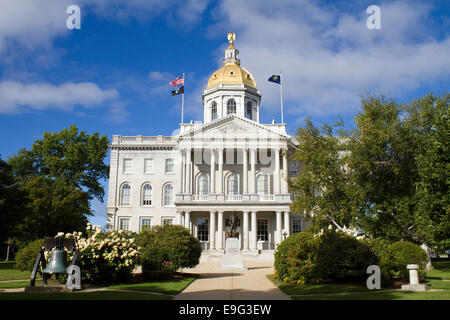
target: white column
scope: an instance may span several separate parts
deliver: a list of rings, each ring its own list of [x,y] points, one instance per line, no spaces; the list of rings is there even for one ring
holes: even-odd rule
[[[251,166],[250,177],[250,192],[251,194],[255,194],[256,192],[256,150],[257,149],[253,148],[251,150],[251,157],[250,162]]]
[[[191,192],[191,170],[192,172],[191,165],[191,149],[189,148],[185,150],[186,162],[185,167],[186,165],[185,174],[184,172],[185,180],[185,193],[190,194]]]
[[[185,227],[191,232],[192,232],[190,224],[190,213],[191,212],[187,211],[185,213]]]
[[[219,154],[218,155],[218,192],[219,194],[223,194],[223,154],[223,149],[221,148],[219,149],[218,150]]]
[[[251,234],[250,249],[254,251],[255,250],[257,249],[257,225],[256,212],[254,211],[252,212],[251,213]]]
[[[290,213],[289,211],[285,211],[284,214],[284,229],[286,233],[286,237],[290,236]]]
[[[215,149],[210,149],[211,154],[210,169],[210,194],[214,194],[216,193],[215,190]]]
[[[249,213],[248,211],[244,211],[243,214],[243,248],[244,250],[248,250],[249,248]]]
[[[179,194],[184,193],[183,190],[184,189],[183,186],[184,182],[183,175],[184,171],[183,168],[184,166],[183,151],[181,148],[179,151],[180,162],[179,165],[179,177],[178,192]]]
[[[288,194],[288,170],[287,153],[287,149],[284,149],[283,152],[283,170],[282,189],[282,193],[286,194],[287,192]]]
[[[209,235],[210,241],[210,245],[209,250],[216,250],[215,239],[216,224],[215,219],[216,213],[213,211],[211,211],[210,214],[210,222],[209,226],[210,230],[210,237]]]
[[[274,192],[275,194],[279,194],[280,192],[280,151],[277,147],[277,149],[275,149],[275,163],[274,182]]]
[[[182,213],[181,211],[177,211],[176,217],[176,221],[177,225],[182,225]]]
[[[248,150],[247,148],[243,148],[243,194],[247,194],[248,192]]]
[[[217,250],[223,250],[223,211],[218,211],[218,222],[217,243],[217,247],[216,245]]]
[[[281,241],[282,239],[282,224],[281,215],[281,211],[276,211],[276,242],[275,242],[277,246]]]

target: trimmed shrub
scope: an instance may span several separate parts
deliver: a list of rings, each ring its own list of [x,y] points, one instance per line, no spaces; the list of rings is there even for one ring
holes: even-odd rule
[[[328,280],[336,282],[351,281],[364,281],[367,277],[367,266],[378,263],[378,259],[366,244],[342,232],[329,231],[320,235],[314,235],[308,232],[303,232],[295,234],[289,237],[282,242],[276,250],[274,265],[278,279],[288,283],[306,284],[318,283]]]
[[[367,277],[366,269],[370,265],[378,264],[378,259],[376,256],[366,244],[342,232],[328,232],[319,238],[319,243],[317,251],[316,264],[316,273],[326,279],[330,279],[334,281],[364,281]]]
[[[314,263],[316,252],[316,244],[313,234],[305,231],[291,235],[280,243],[274,255],[274,266],[276,273],[276,277],[283,282],[302,284],[322,281],[318,278],[314,275]]]
[[[149,272],[160,271],[172,273],[181,268],[190,268],[194,267],[199,263],[201,252],[201,246],[199,240],[191,235],[189,231],[182,226],[176,225],[165,225],[163,226],[157,226],[141,231],[136,240],[137,245],[143,248],[141,260],[143,276],[146,277]]]
[[[21,249],[16,253],[15,259],[16,261],[15,268],[21,271],[32,271],[39,251],[44,244],[44,239],[38,239],[28,244]],[[39,272],[42,270],[38,270]]]
[[[393,242],[388,248],[381,261],[382,265],[387,267],[389,272],[392,277],[400,278],[407,281],[409,280],[409,272],[407,269],[407,264],[419,264],[419,280],[421,281],[425,280],[426,274],[424,270],[428,261],[426,252],[419,246],[410,242],[404,241]]]

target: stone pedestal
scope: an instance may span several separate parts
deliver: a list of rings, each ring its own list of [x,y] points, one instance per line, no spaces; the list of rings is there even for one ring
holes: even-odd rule
[[[408,263],[407,268],[409,270],[410,284],[408,285],[403,285],[401,286],[402,290],[409,291],[424,291],[429,290],[429,286],[427,285],[419,284],[418,272],[419,266],[416,264],[409,264]]]
[[[52,285],[48,286],[43,285],[39,286],[29,286],[25,287],[25,292],[40,293],[48,293],[67,292],[72,292],[72,290],[68,289],[66,286],[62,285]]]
[[[226,252],[222,259],[222,267],[218,270],[248,270],[244,266],[243,258],[240,254],[239,249],[240,244],[238,238],[228,238],[226,241]]]

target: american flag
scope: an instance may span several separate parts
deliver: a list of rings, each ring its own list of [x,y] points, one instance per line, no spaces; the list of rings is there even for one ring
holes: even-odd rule
[[[173,87],[178,86],[178,85],[183,84],[184,84],[184,73],[183,75],[168,83]]]

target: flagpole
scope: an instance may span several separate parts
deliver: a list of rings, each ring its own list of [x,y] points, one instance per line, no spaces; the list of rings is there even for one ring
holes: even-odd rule
[[[184,109],[184,91],[183,89],[182,98],[182,105],[181,120],[182,125],[184,122],[183,123]],[[185,84],[185,77],[183,72],[183,87]]]
[[[283,114],[283,101],[282,84],[283,80],[282,76],[282,72],[280,72],[280,89],[281,105],[281,121],[282,125],[284,123]]]

